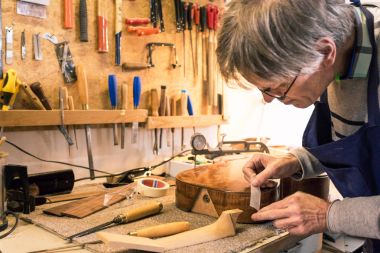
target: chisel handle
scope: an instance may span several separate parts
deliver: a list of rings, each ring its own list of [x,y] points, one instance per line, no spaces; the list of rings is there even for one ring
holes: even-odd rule
[[[127,109],[128,107],[128,86],[127,84],[123,84],[121,88],[122,94],[122,99],[121,108],[123,109]]]
[[[73,28],[73,5],[72,0],[64,0],[64,27],[65,29],[69,29]]]
[[[140,101],[141,93],[141,78],[139,76],[135,76],[133,80],[133,99],[134,109],[137,109],[139,105]]]
[[[108,38],[108,26],[106,17],[106,13],[103,5],[105,1],[103,0],[98,0],[98,52],[107,52],[109,51]]]
[[[86,71],[82,65],[78,65],[76,68],[77,79],[78,89],[79,98],[84,110],[88,110],[89,99],[88,92],[88,87]]]
[[[194,114],[192,102],[190,97],[188,94],[187,99],[187,111],[189,115],[189,116],[193,116]]]
[[[187,97],[186,90],[182,90],[181,93],[180,107],[181,109],[180,115],[182,116],[186,116],[188,115],[187,112]]]
[[[148,18],[126,18],[125,21],[126,24],[129,25],[134,25],[132,26],[141,25],[145,25],[150,23],[150,19]]]
[[[136,63],[126,62],[122,64],[122,71],[133,71],[147,69],[151,67],[151,66],[145,63]]]
[[[151,89],[151,112],[152,116],[159,116],[159,111],[158,113],[159,107],[159,102],[158,93],[157,89]]]
[[[72,96],[68,96],[68,104],[69,110],[75,110],[73,98]]]
[[[158,237],[162,237],[172,235],[186,231],[190,230],[190,223],[185,221],[181,222],[175,222],[163,224],[158,225],[149,227],[132,232],[129,233],[129,235],[141,237],[154,238]]]
[[[84,42],[88,42],[88,28],[87,9],[87,0],[80,0],[79,18],[80,30],[80,41]]]
[[[63,104],[63,108],[64,110],[68,110],[69,109],[68,104],[68,91],[66,87],[60,87],[61,93],[62,91]]]
[[[159,112],[159,116],[165,116],[166,104],[165,100],[166,96],[166,86],[162,85],[161,87],[160,100]]]
[[[128,211],[125,213],[124,214],[127,223],[128,222],[129,222],[141,219],[152,215],[157,214],[161,211],[163,207],[162,203],[155,201],[144,205]]]
[[[112,108],[115,109],[117,106],[117,97],[118,95],[117,80],[115,75],[109,75],[108,77],[108,81],[109,95]]]

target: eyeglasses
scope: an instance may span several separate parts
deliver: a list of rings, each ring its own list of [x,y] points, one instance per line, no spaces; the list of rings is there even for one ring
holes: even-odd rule
[[[277,99],[281,101],[283,101],[286,97],[287,94],[297,79],[298,78],[298,74],[293,80],[286,90],[283,95],[272,94],[271,91],[270,93],[271,88],[261,89],[259,87],[259,89],[262,93],[266,95]]]

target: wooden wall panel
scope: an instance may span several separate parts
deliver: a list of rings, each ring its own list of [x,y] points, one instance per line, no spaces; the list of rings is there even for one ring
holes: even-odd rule
[[[63,0],[51,0],[48,9],[48,19],[42,19],[23,16],[16,14],[16,0],[4,0],[3,5],[3,27],[14,24],[14,63],[10,65],[5,65],[5,69],[12,68],[16,69],[20,79],[29,84],[38,81],[42,84],[54,108],[58,108],[58,87],[67,86],[69,94],[74,96],[76,109],[80,107],[76,84],[68,85],[64,83],[55,54],[54,45],[42,39],[43,61],[37,61],[33,60],[32,41],[32,34],[49,32],[55,35],[59,41],[68,40],[75,64],[83,64],[87,71],[90,94],[90,109],[109,109],[108,90],[107,78],[108,74],[116,74],[119,84],[128,84],[130,95],[129,108],[132,108],[132,80],[135,75],[140,75],[142,79],[143,91],[140,108],[148,108],[148,99],[147,92],[152,88],[160,89],[160,85],[167,85],[167,91],[170,96],[180,93],[180,89],[187,89],[192,97],[196,114],[200,114],[202,93],[201,83],[192,78],[192,67],[189,35],[187,31],[186,79],[183,73],[183,67],[175,69],[169,68],[170,58],[170,52],[168,48],[157,49],[153,54],[155,67],[147,70],[131,72],[121,72],[121,66],[114,66],[115,49],[114,34],[114,0],[100,0],[108,3],[107,12],[109,45],[110,51],[106,53],[97,53],[97,0],[87,0],[88,8],[88,28],[89,42],[79,42],[79,0],[73,0],[75,16],[74,28],[70,30],[63,29]],[[156,35],[139,37],[126,32],[126,26],[123,24],[121,61],[146,62],[147,51],[144,46],[149,42],[170,42],[176,44],[179,63],[183,66],[182,33],[176,33],[175,26],[174,0],[162,0],[166,32]],[[149,0],[127,1],[123,0],[122,12],[124,21],[126,17],[149,17]],[[26,31],[27,53],[27,59],[22,62],[20,51],[20,39],[22,30]],[[25,95],[20,92],[15,108],[34,109],[27,101]],[[213,2],[221,5],[223,1],[219,0]],[[195,27],[192,34],[195,42]],[[202,0],[201,4],[208,3]]]

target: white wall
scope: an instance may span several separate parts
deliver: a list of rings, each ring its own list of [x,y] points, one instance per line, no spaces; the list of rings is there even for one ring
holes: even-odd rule
[[[249,137],[265,136],[271,139],[269,144],[296,146],[301,145],[301,138],[303,130],[311,112],[311,108],[305,109],[299,109],[276,102],[264,105],[259,91],[249,91],[226,88],[227,107],[226,109],[229,116],[229,124],[221,126],[221,133],[227,133],[226,140],[236,140]],[[113,146],[112,130],[111,125],[107,127],[92,127],[92,145],[95,168],[113,173],[120,172],[137,167],[152,165],[171,155],[171,148],[166,147],[164,130],[164,147],[159,156],[154,156],[152,152],[153,142],[153,132],[140,127],[139,143],[134,145],[130,144],[131,135],[130,128],[127,128],[126,137],[126,149],[121,150],[119,146]],[[87,158],[84,128],[77,129],[78,145],[78,150],[73,145],[69,154],[67,145],[63,137],[57,129],[52,127],[50,130],[28,131],[4,131],[8,140],[37,156],[45,159],[62,161],[87,166]],[[27,165],[29,173],[69,168],[69,166],[44,163],[25,155],[6,143],[0,149],[9,153],[8,163]],[[196,130],[206,135],[209,143],[214,147],[217,143],[217,126]],[[180,129],[176,129],[175,140],[176,153],[180,151]],[[82,169],[75,169],[76,178],[88,176],[88,172]],[[186,129],[185,142],[188,143],[192,134],[192,129]]]

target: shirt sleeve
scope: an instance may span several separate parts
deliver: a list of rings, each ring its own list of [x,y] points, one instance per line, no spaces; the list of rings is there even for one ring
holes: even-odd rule
[[[335,201],[331,204],[327,213],[327,227],[330,232],[347,234],[353,236],[376,239],[380,239],[380,196],[372,196],[368,197],[346,198],[340,201]]]
[[[304,148],[297,148],[290,150],[289,153],[295,156],[298,160],[301,166],[302,171],[298,172],[291,177],[296,180],[300,180],[313,177],[318,175],[324,172],[323,167],[323,166],[316,157],[315,157],[309,152]]]

